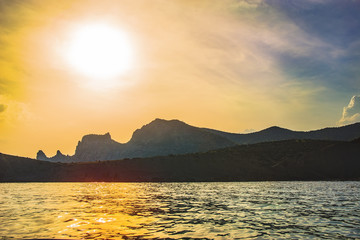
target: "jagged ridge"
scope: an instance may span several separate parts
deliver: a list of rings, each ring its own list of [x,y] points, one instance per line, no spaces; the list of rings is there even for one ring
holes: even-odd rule
[[[133,135],[129,142],[123,144],[112,140],[110,134],[98,135],[92,134],[86,135],[79,141],[73,156],[65,156],[59,151],[54,157],[48,158],[43,151],[40,150],[37,155],[37,159],[58,162],[83,162],[103,160],[113,160],[127,158],[143,157],[164,156],[171,154],[182,154],[208,151],[241,144],[249,144],[294,139],[310,139],[348,141],[360,137],[360,123],[337,128],[327,128],[308,132],[294,131],[278,127],[271,127],[258,132],[246,134],[241,134],[229,133],[211,129],[194,127],[178,120],[171,120],[155,119],[155,120],[134,131]]]

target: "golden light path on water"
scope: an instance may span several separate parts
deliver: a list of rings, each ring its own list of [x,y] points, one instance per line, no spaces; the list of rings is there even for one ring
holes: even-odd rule
[[[180,239],[186,238],[197,239],[307,239],[311,238],[348,239],[360,238],[360,182],[252,182],[248,183],[0,183],[0,239],[31,239],[35,238],[82,239]]]
[[[17,200],[13,204],[12,209],[16,211],[13,216],[18,218],[16,222],[11,226],[6,227],[14,230],[15,236],[20,236],[23,238],[31,238],[35,236],[38,238],[46,238],[50,237],[61,238],[79,238],[90,238],[103,237],[117,239],[123,239],[122,236],[145,235],[149,235],[149,230],[142,228],[156,220],[145,207],[143,200],[146,189],[132,184],[103,184],[99,183],[79,184],[69,183],[62,187],[50,183],[41,185],[40,189],[38,184],[26,184],[17,189],[21,195],[11,195],[12,198]],[[27,226],[22,229],[18,226]],[[20,204],[26,201],[26,205]]]

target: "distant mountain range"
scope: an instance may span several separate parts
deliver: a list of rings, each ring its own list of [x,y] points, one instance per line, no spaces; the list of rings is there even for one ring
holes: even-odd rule
[[[46,161],[57,162],[85,162],[109,160],[115,160],[129,158],[138,158],[184,154],[204,152],[239,145],[286,140],[295,139],[331,140],[338,141],[349,141],[354,139],[360,137],[360,123],[345,126],[336,128],[328,128],[312,131],[305,132],[301,131],[294,131],[278,127],[271,127],[261,131],[247,134],[243,134],[229,133],[211,129],[194,127],[178,120],[168,120],[156,119],[134,132],[130,141],[126,143],[119,143],[111,139],[110,134],[100,135],[93,134],[84,136],[81,141],[79,141],[73,156],[63,155],[59,150],[54,157],[47,157],[44,152],[40,150],[37,154],[37,159]]]
[[[350,142],[315,140],[289,140],[234,146],[202,153],[192,153],[181,155],[174,155],[145,158],[139,158],[107,161],[80,163],[56,163],[0,154],[0,182],[48,182],[111,181],[131,182],[172,181],[270,181],[293,180],[360,180],[360,138]]]

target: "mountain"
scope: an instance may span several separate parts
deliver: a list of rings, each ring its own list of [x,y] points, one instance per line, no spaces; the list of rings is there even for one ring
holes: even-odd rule
[[[44,160],[44,161],[49,159],[42,150],[39,150],[37,153],[36,159],[40,160]]]
[[[203,129],[191,126],[183,122],[176,120],[169,120],[155,119],[155,120],[139,129],[134,132],[129,142],[124,144],[119,143],[111,139],[110,134],[100,135],[93,134],[84,136],[81,141],[79,141],[73,156],[66,156],[62,158],[53,157],[49,158],[40,150],[37,155],[37,159],[55,162],[85,162],[103,160],[112,160],[125,158],[144,157],[148,157],[173,154],[182,154],[196,152],[202,152],[214,149],[232,146],[237,144],[230,140],[217,134],[212,133]]]
[[[229,133],[211,129],[204,129],[210,132],[220,135],[229,139],[239,144],[250,144],[264,142],[276,141],[294,139],[334,140],[339,141],[349,141],[354,139],[360,137],[360,123],[356,123],[349,125],[340,127],[326,128],[318,130],[308,131],[294,131],[287,129],[282,128],[275,126],[257,132],[246,134],[241,134]]]
[[[316,140],[288,140],[235,146],[201,153],[191,153],[183,155],[174,155],[146,158],[140,158],[84,163],[55,163],[0,154],[0,182],[54,181],[119,181],[123,182],[180,181],[263,181],[300,180],[305,181],[324,180],[360,180],[360,139],[349,142]]]
[[[127,148],[124,154],[127,157],[145,157],[175,154],[180,154],[198,152],[202,152],[214,149],[226,147],[235,145],[236,143],[224,137],[187,124],[178,120],[171,120],[169,121],[157,119],[135,131],[131,139],[127,144]]]
[[[87,161],[106,160],[119,159],[119,157],[123,151],[124,147],[123,146],[124,144],[119,143],[111,139],[110,133],[107,133],[103,135],[97,135],[93,134],[84,136],[81,141],[79,141],[75,151],[75,155],[71,157],[74,161]]]
[[[37,155],[37,159],[55,162],[84,162],[104,160],[113,160],[126,158],[162,156],[173,154],[181,154],[202,152],[243,144],[249,144],[294,139],[307,139],[330,140],[348,141],[360,136],[360,123],[350,125],[336,128],[327,128],[308,132],[294,131],[278,127],[271,127],[258,132],[243,134],[229,133],[211,129],[194,127],[178,120],[169,120],[155,119],[155,120],[135,131],[128,143],[118,143],[112,139],[109,133],[102,135],[97,135],[93,134],[84,136],[81,141],[79,141],[73,156],[65,156],[58,152],[54,157],[49,158],[40,150]]]

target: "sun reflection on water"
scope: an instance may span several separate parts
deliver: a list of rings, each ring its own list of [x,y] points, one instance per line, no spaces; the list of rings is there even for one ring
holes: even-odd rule
[[[77,218],[69,219],[68,224],[65,229],[58,231],[61,235],[60,237],[71,237],[80,236],[84,238],[104,237],[109,238],[120,238],[134,236],[150,236],[150,231],[145,227],[157,219],[149,214],[146,203],[148,194],[143,187],[130,184],[114,184],[92,183],[90,184],[84,184],[72,198],[76,201],[71,201],[72,205],[67,207],[71,216],[76,215]],[[60,221],[59,226],[62,225]]]

